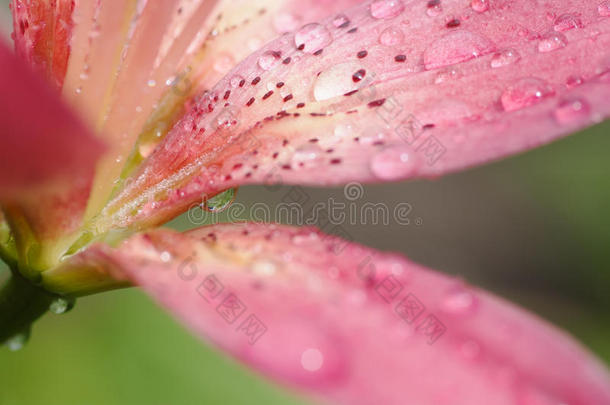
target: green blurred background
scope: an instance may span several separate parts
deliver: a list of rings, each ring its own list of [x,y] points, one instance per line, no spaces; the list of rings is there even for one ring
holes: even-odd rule
[[[511,159],[437,180],[366,187],[366,200],[394,205],[406,201],[414,207],[412,218],[422,218],[422,225],[345,225],[345,229],[354,240],[380,249],[400,251],[417,261],[447,273],[454,274],[518,303],[570,332],[610,365],[610,181],[610,121],[594,128],[548,146]],[[64,316],[48,315],[35,325],[31,341],[22,351],[14,353],[0,348],[0,405],[127,404],[131,405],[244,404],[301,404],[295,396],[270,384],[191,336],[137,289],[112,292],[79,300],[74,310]],[[247,205],[257,202],[279,204],[290,188],[245,187],[239,191],[237,201]],[[306,189],[313,201],[344,200],[342,188],[334,189]],[[192,226],[184,216],[169,225],[182,229]],[[7,16],[0,13],[0,32],[9,32]]]

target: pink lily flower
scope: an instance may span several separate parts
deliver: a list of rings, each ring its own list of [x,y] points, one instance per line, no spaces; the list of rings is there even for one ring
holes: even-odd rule
[[[610,374],[600,362],[566,334],[497,297],[392,254],[380,252],[307,228],[251,223],[210,225],[184,233],[156,228],[188,209],[192,204],[245,184],[341,185],[352,181],[379,182],[437,176],[501,158],[544,144],[606,119],[610,112],[610,1],[604,0],[365,0],[163,0],[12,0],[16,56],[0,42],[0,256],[10,265],[15,277],[0,295],[0,340],[18,336],[49,307],[61,313],[73,298],[124,286],[139,285],[200,336],[269,377],[322,402],[349,404],[610,405]]]

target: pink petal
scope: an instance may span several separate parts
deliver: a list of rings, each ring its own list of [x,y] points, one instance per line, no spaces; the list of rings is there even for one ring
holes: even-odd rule
[[[73,229],[80,219],[87,197],[89,184],[97,158],[103,152],[103,146],[79,120],[60,101],[54,89],[30,72],[29,68],[10,51],[4,43],[0,42],[0,127],[3,131],[0,137],[0,199],[6,208],[9,219],[23,230],[29,228],[34,237],[43,240]]]
[[[205,195],[210,196],[222,190],[244,184],[273,182],[330,185],[354,180],[372,182],[436,176],[533,148],[605,119],[610,112],[607,94],[610,90],[610,19],[590,1],[568,0],[540,3],[523,0],[485,2],[448,0],[440,2],[371,1],[277,39],[254,53],[199,99],[128,182],[128,186],[109,204],[98,222],[99,229],[122,226],[158,224],[175,215]]]
[[[590,354],[566,335],[537,318],[496,297],[408,261],[396,255],[378,252],[313,230],[271,225],[239,224],[206,227],[184,234],[161,230],[134,236],[116,250],[100,246],[93,249],[112,259],[112,268],[121,267],[133,282],[140,285],[196,332],[251,366],[277,380],[324,400],[353,404],[413,404],[428,405],[492,404],[547,405],[556,404],[585,405],[610,403],[610,375]]]
[[[78,21],[73,30],[70,59],[63,94],[83,117],[94,125],[111,147],[99,166],[88,211],[88,217],[94,216],[107,201],[116,185],[116,179],[130,172],[141,160],[141,154],[146,154],[177,119],[197,88],[211,86],[241,59],[251,52],[242,42],[256,38],[260,46],[278,34],[270,22],[279,14],[293,9],[297,11],[311,5],[303,17],[318,18],[324,15],[320,0],[297,1],[293,0],[242,2],[228,1],[176,0],[139,2],[136,9],[132,0],[101,1],[80,1],[73,12]],[[354,0],[342,0],[329,9],[356,2]]]
[[[70,40],[73,27],[72,13],[76,2],[69,0],[12,0],[10,6],[13,11],[14,19],[14,30],[13,37],[15,41],[17,54],[25,60],[48,80],[52,84],[58,88],[62,87],[67,68],[70,51]]]

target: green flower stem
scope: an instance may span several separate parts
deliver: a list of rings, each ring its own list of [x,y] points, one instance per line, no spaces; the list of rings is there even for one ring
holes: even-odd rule
[[[24,278],[16,272],[12,272],[12,276],[0,290],[0,343],[3,343],[15,335],[28,329],[32,323],[47,311],[52,301],[58,298],[58,296],[45,291]]]

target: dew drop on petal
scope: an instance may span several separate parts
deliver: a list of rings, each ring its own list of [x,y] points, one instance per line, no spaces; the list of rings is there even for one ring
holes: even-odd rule
[[[380,152],[373,156],[370,163],[370,168],[373,174],[378,178],[382,180],[396,180],[405,177],[414,171],[415,167],[415,160],[409,147],[404,146],[402,147],[390,148]]]
[[[435,17],[441,14],[443,10],[440,0],[430,0],[429,2],[428,0],[427,8],[426,12],[429,17]]]
[[[161,261],[165,263],[169,263],[171,261],[172,257],[171,253],[167,251],[164,251],[160,253],[159,257]]]
[[[573,76],[569,76],[566,80],[566,87],[569,88],[573,88],[581,85],[584,83],[584,79],[580,76],[576,76],[572,75]]]
[[[557,122],[565,125],[578,122],[585,120],[590,116],[591,110],[589,103],[583,99],[579,98],[574,98],[572,99],[562,100],[554,111],[554,116]]]
[[[309,348],[304,351],[301,356],[301,364],[304,369],[310,372],[315,372],[321,369],[324,363],[324,357],[322,353],[318,349],[314,348]]]
[[[244,80],[242,76],[236,75],[237,76],[233,76],[230,80],[230,83],[231,87],[236,88],[241,84],[243,80]]]
[[[297,48],[302,50],[307,53],[314,53],[319,50],[322,49],[332,43],[333,39],[332,35],[329,30],[320,24],[316,23],[312,23],[304,26],[295,33],[294,41]]]
[[[471,2],[471,6],[474,11],[479,12],[484,12],[488,10],[489,8],[489,0],[472,0]]]
[[[554,24],[554,30],[558,32],[562,32],[570,30],[577,28],[582,28],[583,26],[581,19],[576,16],[572,14],[563,14],[555,19]]]
[[[203,206],[204,209],[210,212],[221,212],[228,208],[233,202],[235,198],[236,190],[234,189],[229,189],[215,196],[206,200]]]
[[[344,95],[349,92],[358,89],[359,85],[354,79],[354,74],[364,69],[359,62],[352,61],[352,62],[339,63],[324,71],[316,78],[313,87],[313,94],[316,101],[321,101]]]
[[[425,68],[429,70],[466,61],[493,52],[495,48],[494,44],[486,38],[465,30],[453,31],[431,43],[426,49],[423,56],[424,60]]]
[[[306,165],[316,161],[320,156],[322,152],[321,148],[314,144],[302,146],[296,149],[290,161],[295,165],[300,166],[306,166]]]
[[[598,12],[600,16],[606,17],[610,16],[610,0],[605,0],[607,1],[604,1],[598,5]]]
[[[396,27],[389,27],[382,32],[379,37],[379,42],[383,45],[389,46],[393,46],[401,44],[404,40],[404,33],[400,28]]]
[[[516,50],[512,49],[505,49],[494,54],[491,60],[490,64],[492,68],[498,68],[516,63],[521,59],[520,55]]]
[[[442,301],[441,307],[444,312],[455,315],[472,315],[476,310],[478,305],[478,301],[475,295],[462,286],[458,286],[450,289],[445,295]]]
[[[266,51],[260,56],[258,60],[258,64],[260,68],[267,71],[272,69],[277,66],[280,62],[280,56],[279,52],[273,51]]]
[[[342,28],[347,26],[350,22],[349,18],[343,14],[341,14],[336,16],[333,20],[333,25],[337,28]]]
[[[515,111],[535,104],[550,96],[554,95],[553,89],[544,81],[537,78],[529,77],[518,80],[501,94],[501,101],[502,105],[506,111]]]
[[[52,301],[49,307],[49,311],[55,314],[63,314],[69,311],[73,308],[75,300],[62,297],[58,297]]]
[[[551,33],[546,35],[542,38],[538,44],[538,50],[543,53],[555,51],[562,48],[566,46],[568,42],[567,38],[561,33]]]
[[[376,0],[371,3],[370,7],[370,11],[372,16],[377,19],[389,19],[394,18],[401,14],[404,10],[404,5],[402,0]]]

